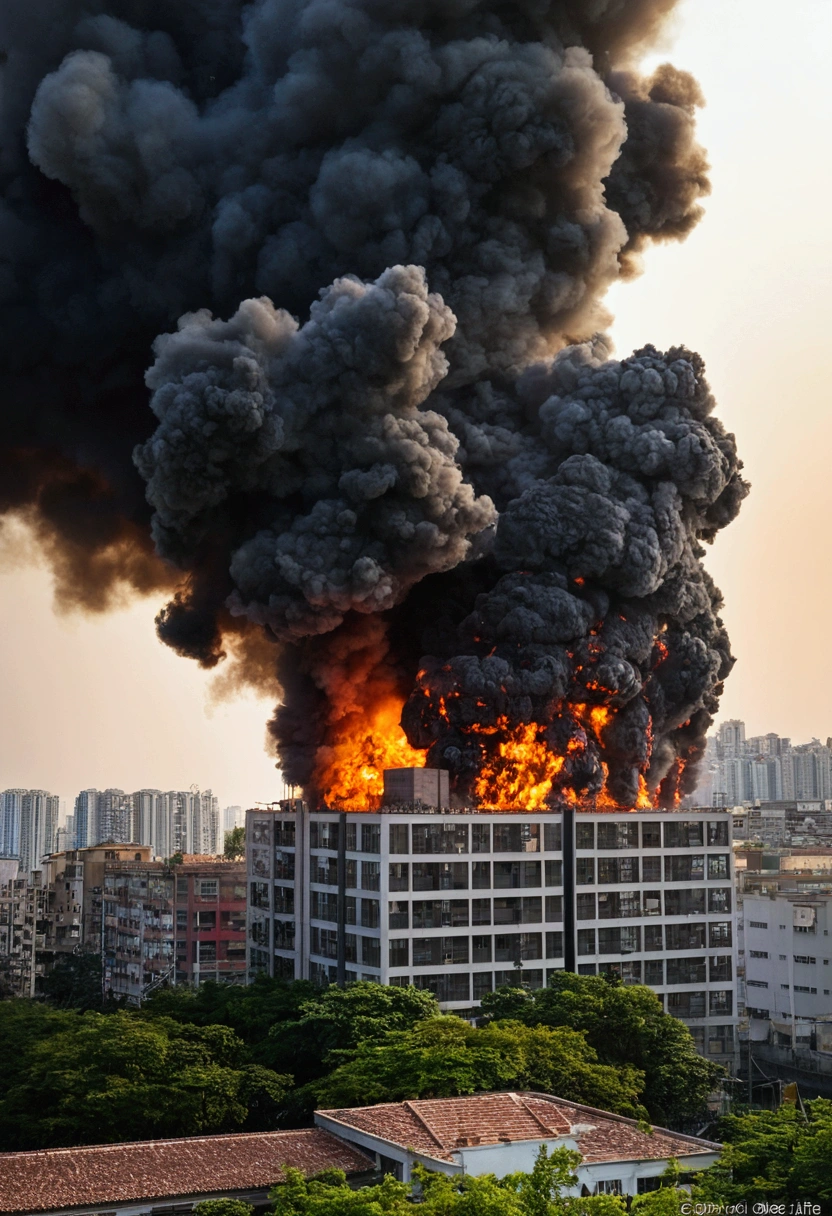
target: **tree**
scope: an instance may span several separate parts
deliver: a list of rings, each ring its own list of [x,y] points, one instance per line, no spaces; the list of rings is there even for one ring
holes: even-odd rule
[[[245,857],[245,827],[239,826],[225,833],[224,840],[224,857],[229,860],[237,860]]]
[[[83,1010],[102,1009],[102,966],[100,953],[84,952],[77,954],[70,954],[60,959],[49,974],[44,977],[42,988],[45,999],[56,1008]]]
[[[208,1200],[197,1203],[193,1209],[194,1216],[253,1216],[254,1210],[253,1206],[245,1202],[228,1198]]]
[[[24,1047],[24,1057],[11,1084],[0,1097],[0,1131],[4,1148],[39,1148],[66,1144],[95,1143],[229,1131],[246,1126],[272,1125],[292,1079],[246,1062],[245,1046],[230,1028],[217,1025],[201,1028],[162,1018],[144,1019],[122,1010],[114,1014],[63,1014],[63,1022],[44,1037],[31,1039]]]
[[[645,1083],[642,1099],[653,1122],[666,1126],[685,1125],[700,1114],[725,1070],[698,1055],[686,1025],[664,1012],[661,1001],[651,989],[641,985],[624,985],[615,977],[580,976],[562,971],[551,978],[549,987],[527,995],[521,1002],[513,989],[503,989],[482,1001],[487,1018],[497,1019],[508,1001],[514,1016],[528,1025],[567,1027],[582,1032],[602,1063],[616,1066],[629,1064],[644,1073]]]
[[[775,1111],[763,1111],[727,1116],[720,1121],[718,1134],[726,1143],[720,1162],[696,1178],[695,1199],[728,1205],[746,1201],[750,1212],[753,1203],[796,1202],[810,1200],[824,1204],[824,1211],[832,1202],[832,1173],[828,1164],[832,1158],[832,1101],[820,1099],[806,1103],[806,1113],[787,1103]]]
[[[337,1053],[348,1058],[323,1079],[307,1087],[308,1099],[323,1107],[361,1105],[423,1097],[447,1096],[513,1087],[554,1093],[566,1098],[637,1117],[646,1114],[638,1099],[644,1076],[629,1066],[610,1067],[598,1064],[596,1054],[582,1035],[567,1028],[529,1027],[517,1022],[504,1022],[477,1029],[454,1015],[440,1015],[416,1024],[408,1031],[390,1032],[381,1040],[360,1042],[351,1052]]]

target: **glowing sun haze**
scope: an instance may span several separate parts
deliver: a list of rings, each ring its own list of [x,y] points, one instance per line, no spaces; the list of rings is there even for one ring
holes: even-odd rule
[[[662,53],[651,56],[649,67],[666,59],[696,75],[709,104],[699,115],[698,134],[710,157],[713,190],[704,219],[683,244],[649,248],[642,279],[613,288],[606,300],[617,318],[611,333],[621,356],[649,341],[662,350],[680,342],[704,355],[721,420],[735,432],[753,490],[738,520],[718,539],[706,562],[726,598],[724,616],[738,661],[722,698],[722,715],[745,717],[751,734],[772,729],[798,739],[832,733],[824,695],[832,676],[832,656],[821,642],[831,587],[825,546],[832,501],[827,465],[832,426],[821,356],[830,326],[829,284],[832,243],[825,215],[832,179],[828,149],[831,109],[826,77],[832,41],[832,18],[827,0],[796,0],[784,25],[782,6],[766,0],[689,0],[681,4]],[[85,786],[185,788],[193,782],[213,787],[223,804],[269,799],[280,795],[282,782],[262,744],[272,703],[251,694],[215,705],[210,698],[212,677],[164,647],[155,636],[153,618],[164,598],[161,594],[105,616],[54,616],[48,573],[9,561],[0,577],[3,692],[0,726],[0,784],[47,787],[70,801]]]

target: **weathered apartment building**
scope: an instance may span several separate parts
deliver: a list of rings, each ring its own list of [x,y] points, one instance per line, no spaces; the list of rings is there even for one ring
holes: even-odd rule
[[[391,803],[375,814],[310,811],[298,800],[247,813],[249,972],[342,983],[359,978],[431,990],[447,1010],[473,1010],[486,993],[503,984],[545,985],[552,972],[564,968],[586,974],[616,973],[624,983],[646,983],[659,994],[667,1010],[687,1023],[700,1051],[731,1066],[737,1061],[736,955],[730,811],[589,813],[560,810],[515,813]]]

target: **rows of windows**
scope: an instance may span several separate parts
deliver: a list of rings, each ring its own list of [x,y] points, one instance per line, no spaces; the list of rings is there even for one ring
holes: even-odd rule
[[[644,857],[639,865],[639,857],[598,858],[590,857],[576,857],[576,885],[607,885],[655,881],[662,881],[662,857]],[[730,874],[729,854],[708,854],[706,872],[706,859],[704,855],[681,855],[664,857],[664,881],[670,882],[687,881],[703,881],[707,875],[708,880],[726,880]]]
[[[379,938],[349,933],[344,933],[344,955],[347,962],[359,963],[378,969],[381,965],[381,944]],[[312,925],[310,929],[310,953],[326,958],[338,959],[338,933],[336,929],[328,929]]]
[[[463,965],[496,962],[507,962],[517,966],[526,960],[555,959],[563,957],[563,934],[559,930],[545,933],[523,933],[487,934],[467,936],[453,935],[443,937],[391,939],[389,943],[389,967],[412,967]]]
[[[711,847],[727,847],[729,843],[728,820],[702,822],[679,820],[674,816],[672,820],[660,823],[656,821],[642,822],[583,823],[578,819],[575,825],[575,846],[580,850],[637,848],[639,844],[639,829],[641,832],[641,848],[693,848],[707,845]]]
[[[425,891],[526,889],[547,886],[562,886],[562,863],[558,861],[515,861],[437,862],[389,863],[389,891]],[[346,859],[345,888],[373,891],[380,890],[380,867],[378,862]],[[339,884],[337,858],[322,854],[310,856],[310,882],[335,887]]]
[[[658,890],[630,891],[617,891],[593,893],[581,892],[576,895],[576,916],[578,920],[613,919],[662,915],[662,892]],[[699,888],[695,889],[670,889],[663,892],[664,916],[703,915],[707,912],[719,914],[731,912],[731,888]]]

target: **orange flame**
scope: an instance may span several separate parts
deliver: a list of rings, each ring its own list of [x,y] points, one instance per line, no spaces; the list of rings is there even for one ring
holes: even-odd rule
[[[352,714],[340,724],[337,741],[333,745],[320,748],[316,762],[316,786],[325,791],[327,805],[345,811],[366,811],[379,807],[383,792],[383,771],[387,768],[424,766],[425,752],[410,746],[400,725],[402,705],[400,699],[390,696],[368,710],[366,718]]]
[[[480,805],[498,809],[534,810],[543,808],[552,791],[554,780],[563,767],[565,758],[552,753],[538,736],[541,728],[534,723],[511,726],[506,716],[501,716],[494,727],[483,733],[503,732],[504,737],[498,745],[496,756],[485,762],[474,784],[474,792]]]

